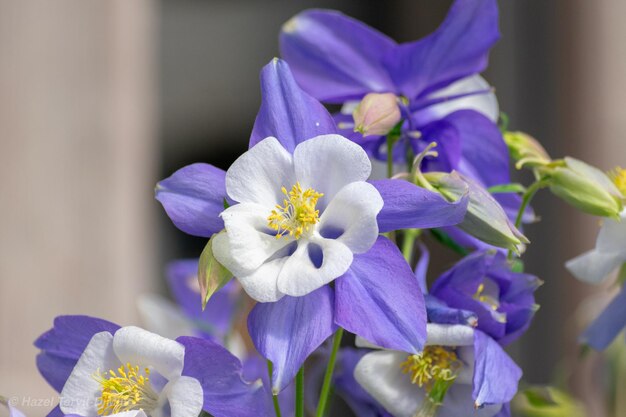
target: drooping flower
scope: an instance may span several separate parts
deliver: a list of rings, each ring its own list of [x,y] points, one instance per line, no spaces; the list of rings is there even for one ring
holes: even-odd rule
[[[620,213],[620,222],[612,219],[605,219],[598,235],[595,248],[567,262],[566,267],[574,276],[582,281],[593,284],[598,284],[604,281],[615,271],[621,267],[619,283],[622,287],[619,293],[602,313],[587,329],[580,338],[582,342],[589,345],[598,350],[604,350],[626,326],[626,291],[623,286],[623,278],[626,274],[626,209]]]
[[[537,277],[527,274],[513,272],[504,254],[493,251],[475,252],[464,258],[453,267],[442,275],[433,283],[430,293],[444,302],[450,307],[475,313],[477,329],[489,335],[503,346],[518,338],[528,327],[537,308],[534,297],[534,292],[541,283]]]
[[[264,415],[269,406],[260,383],[250,384],[241,378],[241,363],[225,349],[211,341],[190,337],[182,337],[174,341],[135,327],[120,327],[104,320],[83,316],[62,316],[55,319],[54,327],[38,338],[35,345],[42,350],[37,359],[38,368],[44,377],[61,395],[60,405],[48,415],[55,416],[67,414],[88,417],[115,415],[128,417],[143,415],[162,415],[162,408],[167,408],[172,417],[197,416],[203,409],[215,416],[248,416],[252,413]]]
[[[395,146],[393,157],[395,161],[406,161],[407,149],[416,155],[434,140],[439,143],[440,156],[428,162],[426,170],[448,171],[455,169],[487,186],[509,182],[509,168],[507,148],[495,123],[499,115],[497,101],[491,88],[478,74],[486,68],[489,50],[499,38],[497,3],[493,0],[468,1],[457,0],[452,6],[445,20],[435,32],[424,38],[413,42],[398,44],[381,33],[336,11],[326,10],[309,10],[299,13],[284,24],[280,37],[281,54],[293,68],[296,79],[303,89],[323,102],[344,104],[344,109],[336,117],[343,134],[361,144],[373,157],[386,160],[385,136],[355,134],[352,119],[355,106],[371,92],[397,95],[403,118],[402,133]]]
[[[356,366],[355,377],[365,390],[396,417],[432,416],[445,417],[474,416],[487,417],[496,416],[500,417],[509,416],[508,404],[517,391],[518,382],[521,377],[521,370],[495,341],[482,332],[469,326],[429,323],[427,345],[423,351],[417,354],[391,350],[375,350],[364,355]],[[365,347],[376,347],[361,343]]]

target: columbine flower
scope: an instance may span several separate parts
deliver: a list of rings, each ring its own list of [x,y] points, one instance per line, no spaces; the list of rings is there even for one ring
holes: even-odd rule
[[[508,415],[508,403],[516,393],[521,370],[493,339],[483,333],[468,326],[429,323],[427,345],[423,351],[417,354],[390,350],[376,350],[364,355],[356,366],[355,377],[364,389],[396,417],[441,417],[474,416],[487,417]]]
[[[516,339],[528,328],[530,321],[537,309],[534,298],[534,292],[541,283],[537,277],[527,274],[513,272],[503,253],[492,251],[475,253],[466,257],[438,278],[431,287],[431,294],[444,302],[450,307],[475,312],[477,320],[476,324],[478,329],[486,333],[504,346]]]
[[[575,277],[587,283],[596,284],[603,282],[616,270],[621,267],[619,283],[622,287],[618,295],[613,299],[609,305],[589,327],[581,337],[581,341],[598,350],[602,350],[606,348],[626,325],[626,291],[623,286],[623,278],[626,274],[626,209],[620,213],[620,221],[605,218],[598,236],[595,248],[567,262],[566,267]]]
[[[405,161],[408,147],[416,154],[433,141],[439,142],[441,151],[439,157],[428,162],[426,170],[448,171],[455,169],[481,182],[486,186],[509,183],[509,168],[507,148],[495,123],[499,115],[498,105],[492,89],[478,74],[486,68],[489,50],[499,38],[497,5],[495,0],[457,1],[452,6],[445,20],[434,33],[418,41],[398,44],[383,34],[338,12],[329,10],[309,10],[299,13],[284,24],[280,37],[281,54],[292,67],[297,80],[304,90],[323,102],[345,104],[341,113],[336,117],[343,134],[363,146],[369,154],[379,159],[386,159],[385,137],[373,135],[365,137],[353,132],[352,116],[354,105],[370,93],[394,94],[401,105],[403,119],[402,134],[395,147],[393,156],[395,161]]]
[[[136,327],[121,327],[109,322],[84,316],[61,316],[56,319],[53,328],[38,338],[34,345],[43,350],[37,357],[38,368],[44,377],[61,395],[60,406],[49,415],[71,414],[86,417],[117,415],[131,417],[160,415],[166,407],[173,417],[198,416],[203,409],[215,416],[247,416],[264,410],[269,406],[260,384],[248,384],[241,379],[241,363],[222,347],[210,341],[189,337],[170,340]]]
[[[224,186],[230,198],[223,197],[231,205],[222,214],[226,230],[213,238],[213,255],[230,269],[250,294],[259,300],[276,302],[257,303],[248,318],[248,326],[254,345],[263,356],[273,362],[272,390],[277,393],[289,384],[306,358],[340,326],[380,346],[419,352],[425,338],[425,314],[421,292],[412,272],[396,246],[377,234],[406,227],[419,228],[441,227],[461,223],[466,211],[467,199],[449,203],[440,194],[417,187],[405,181],[385,180],[366,182],[371,167],[366,154],[351,142],[338,136],[334,121],[323,105],[300,89],[285,62],[274,58],[261,72],[262,103],[250,139],[250,150],[229,169]],[[180,229],[201,235],[214,230],[218,192],[202,190],[202,183],[215,184],[216,176],[207,169],[188,172],[184,168],[167,180],[166,186],[156,188],[158,196],[164,196],[162,189],[172,190],[164,207]],[[334,279],[335,287],[324,285]]]

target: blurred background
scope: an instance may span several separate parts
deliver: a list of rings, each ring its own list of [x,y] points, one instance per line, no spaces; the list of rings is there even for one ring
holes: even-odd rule
[[[451,1],[392,0],[387,2],[282,0],[90,1],[0,0],[0,335],[0,395],[24,398],[54,398],[54,393],[36,372],[33,339],[50,327],[56,314],[79,313],[100,316],[122,324],[137,323],[136,298],[146,291],[165,292],[163,267],[170,259],[198,256],[206,241],[185,235],[174,228],[153,196],[154,183],[190,162],[204,161],[225,169],[245,149],[260,100],[258,72],[278,51],[277,35],[282,23],[305,7],[336,8],[381,30],[399,41],[410,41],[431,32],[442,21]],[[502,39],[493,50],[486,77],[496,88],[502,110],[509,114],[512,129],[524,130],[537,137],[554,157],[574,155],[605,170],[626,162],[626,116],[624,109],[626,62],[626,2],[619,0],[500,1]],[[540,194],[533,204],[543,221],[526,229],[532,243],[525,258],[528,269],[546,282],[537,295],[541,306],[530,332],[510,350],[522,365],[527,383],[561,382],[585,402],[590,416],[607,416],[600,387],[592,377],[599,354],[580,362],[575,339],[585,318],[578,307],[582,299],[595,292],[599,301],[587,307],[590,312],[601,309],[606,290],[588,287],[575,281],[563,267],[564,261],[594,246],[598,220],[584,216],[547,194]],[[453,261],[444,255],[435,258],[432,274],[440,272]],[[43,417],[50,408],[23,406],[29,417]]]

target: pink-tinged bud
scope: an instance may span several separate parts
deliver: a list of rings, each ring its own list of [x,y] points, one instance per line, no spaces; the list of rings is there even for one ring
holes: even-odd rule
[[[378,135],[387,135],[401,119],[401,115],[396,96],[390,93],[379,94],[377,93],[370,93],[365,96],[359,104],[353,113],[353,117],[355,125],[355,131],[360,132],[363,136]]]

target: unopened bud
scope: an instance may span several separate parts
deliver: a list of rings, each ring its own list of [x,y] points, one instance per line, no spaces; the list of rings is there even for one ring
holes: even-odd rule
[[[365,96],[353,112],[353,116],[355,125],[355,131],[360,132],[363,136],[378,135],[387,135],[401,119],[401,113],[397,103],[398,98],[393,93],[386,93],[382,94],[376,93],[370,93]]]
[[[424,178],[440,193],[448,200],[455,201],[467,193],[469,197],[469,203],[465,218],[457,227],[482,241],[491,245],[509,249],[519,254],[523,244],[529,243],[528,239],[515,227],[506,214],[504,210],[488,191],[472,180],[454,171],[450,173],[434,172],[423,174]]]
[[[538,141],[529,135],[523,132],[505,132],[503,136],[505,142],[509,150],[511,157],[516,163],[515,165],[517,169],[521,169],[525,167],[535,168],[536,167],[543,166],[551,162],[551,160],[544,148],[540,145]]]
[[[552,168],[546,172],[549,177],[550,190],[556,195],[571,205],[588,214],[618,219],[623,207],[624,196],[609,177],[605,173],[594,167],[574,158],[566,157],[563,161],[564,163]]]

